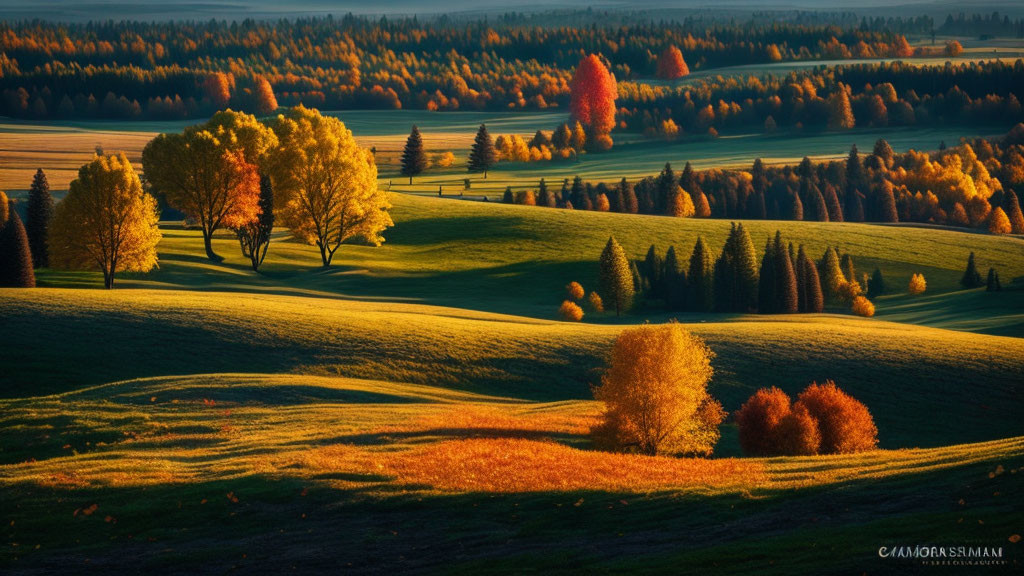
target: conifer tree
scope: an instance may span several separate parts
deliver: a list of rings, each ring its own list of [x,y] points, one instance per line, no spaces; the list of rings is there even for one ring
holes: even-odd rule
[[[980,275],[976,267],[974,251],[972,251],[969,256],[966,268],[963,276],[961,280],[961,285],[965,288],[970,289],[980,287],[984,284]]]
[[[617,316],[631,307],[634,295],[634,283],[630,269],[630,264],[623,249],[614,238],[610,237],[603,251],[600,259],[599,286],[598,292],[606,308],[614,307]]]
[[[634,294],[641,294],[647,291],[647,288],[636,261],[630,261],[630,270],[633,281],[634,290]]]
[[[694,211],[694,216],[698,218],[707,218],[711,216],[711,209],[707,197],[704,192],[698,189],[693,195]],[[763,195],[762,197],[762,209],[763,207]]]
[[[696,243],[689,262],[688,279],[689,296],[687,302],[690,309],[696,312],[710,312],[713,308],[713,296],[714,292],[713,279],[713,267],[711,254],[706,245],[702,236],[698,236]]]
[[[855,127],[855,121],[846,86],[839,84],[835,91],[829,98],[829,110],[828,127],[832,130],[846,130]]]
[[[666,163],[665,166],[657,179],[656,194],[656,210],[660,213],[666,213],[668,207],[678,188],[675,175],[670,163]]]
[[[664,285],[663,280],[664,260],[658,252],[656,246],[652,244],[647,252],[644,262],[642,273],[646,280],[648,287],[648,292],[645,296],[651,298],[664,298]]]
[[[666,254],[664,262],[664,268],[662,276],[665,287],[665,300],[670,310],[681,310],[685,309],[687,290],[687,278],[686,271],[683,267],[677,256],[674,246],[670,246]]]
[[[413,177],[422,173],[427,168],[427,160],[424,149],[422,137],[416,125],[413,125],[409,136],[405,145],[401,159],[401,173],[409,178],[409,184],[411,185],[413,181]]]
[[[865,179],[863,164],[860,159],[858,149],[854,143],[851,147],[846,163],[846,181],[847,189],[859,190],[864,189]]]
[[[808,257],[804,254],[803,258],[802,271],[804,276],[805,294],[805,306],[803,311],[809,313],[821,313],[824,309],[824,298],[818,270],[814,260]]]
[[[513,204],[515,201],[514,194],[511,186],[507,186],[503,194],[502,203],[509,204]]]
[[[771,314],[776,312],[777,300],[775,291],[777,286],[775,274],[776,272],[775,253],[770,238],[766,243],[759,273],[758,300],[758,311],[762,314]]]
[[[867,285],[867,295],[869,299],[873,299],[885,293],[885,283],[884,278],[880,269],[876,267]]]
[[[485,124],[481,124],[475,137],[468,160],[468,170],[471,172],[483,172],[485,180],[487,177],[488,170],[492,168],[497,162],[497,156],[493,141],[488,132]]]
[[[829,218],[828,209],[820,190],[808,177],[801,180],[801,191],[800,195],[806,199],[809,205],[809,209],[806,217],[815,221],[824,222],[828,222]]]
[[[865,219],[862,196],[857,189],[850,189],[846,195],[846,206],[844,209],[844,217],[847,222],[863,222]]]
[[[821,286],[823,294],[826,300],[830,301],[834,301],[838,299],[840,295],[840,288],[845,279],[841,268],[838,254],[834,248],[828,247],[822,259],[821,272]]]
[[[793,263],[788,249],[782,240],[781,232],[777,230],[773,246],[773,256],[775,271],[775,313],[796,313],[798,309],[798,288]]]
[[[805,272],[805,267],[806,253],[803,245],[801,243],[797,255],[793,260],[797,285],[797,300],[798,304],[797,308],[798,312],[807,312],[807,280]]]
[[[715,302],[720,310],[730,312],[744,312],[756,311],[758,302],[758,263],[755,250],[749,235],[743,225],[733,223],[723,251],[715,265]]]
[[[878,203],[876,214],[878,221],[895,223],[899,221],[892,183],[884,179],[878,191],[876,199]]]
[[[42,169],[38,169],[34,176],[30,189],[26,214],[27,218],[25,225],[31,251],[34,268],[48,267],[49,263],[48,250],[48,235],[54,207],[46,176]]]
[[[1024,218],[1016,192],[1012,189],[1006,189],[1004,192],[1004,211],[1008,218],[1011,225],[1011,230],[1013,234],[1024,234]]]
[[[701,190],[697,182],[695,173],[689,161],[687,161],[679,178],[679,185],[685,190],[692,194],[695,194]]]
[[[836,188],[830,184],[825,184],[822,188],[822,195],[824,196],[828,217],[828,221],[835,222],[844,222],[844,216],[843,211],[836,193]]]
[[[796,221],[802,221],[804,218],[804,208],[799,194],[793,193],[791,197],[789,219]]]
[[[849,282],[855,282],[857,279],[853,260],[851,255],[847,253],[842,255],[841,262],[841,268],[844,278]]]
[[[1001,291],[1001,284],[999,279],[998,272],[994,268],[990,268],[988,272],[986,284],[986,291],[991,292]]]
[[[0,287],[9,287],[28,288],[35,287],[35,279],[31,251],[27,234],[20,217],[15,210],[9,209],[7,221],[0,230]]]

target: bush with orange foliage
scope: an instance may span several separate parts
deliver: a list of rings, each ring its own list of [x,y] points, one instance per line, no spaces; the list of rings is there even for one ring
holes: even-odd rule
[[[768,389],[760,389],[744,403],[735,416],[739,431],[739,442],[745,454],[760,456],[780,454],[779,450],[780,440],[778,436],[779,427],[782,421],[791,411],[791,401],[788,395],[776,386]]]
[[[991,234],[1010,234],[1012,231],[1011,223],[1004,210],[1000,207],[996,207],[990,214],[988,229]],[[1013,194],[1012,190],[1008,193]]]
[[[566,286],[567,294],[570,300],[577,301],[583,298],[585,294],[585,291],[581,284],[575,281],[573,281]]]
[[[874,449],[877,445],[877,429],[867,407],[841,390],[830,380],[821,386],[814,382],[800,394],[797,401],[791,404],[789,396],[779,388],[759,389],[736,414],[741,447],[746,454],[756,456],[850,453]]]
[[[908,292],[912,295],[917,295],[925,292],[926,288],[926,281],[923,274],[913,274],[908,285]]]
[[[566,321],[575,322],[581,321],[584,315],[582,308],[578,305],[571,301],[565,299],[559,308],[559,314],[562,319]]]
[[[603,301],[598,293],[592,291],[588,297],[588,303],[591,309],[596,313],[604,313],[604,308]]]
[[[866,406],[837,387],[833,381],[829,380],[822,384],[813,383],[799,395],[797,403],[803,405],[811,416],[817,421],[821,438],[820,453],[850,453],[874,449],[878,444],[877,428],[869,411]]]
[[[964,50],[961,44],[958,41],[954,40],[953,41],[947,42],[944,49],[944,55],[950,57],[954,57],[958,56],[962,54]]]
[[[872,302],[863,296],[856,296],[853,300],[851,307],[852,312],[858,316],[867,317],[872,317],[875,312],[875,308]]]
[[[700,338],[688,332],[677,322],[661,325],[643,325],[621,331],[613,347],[608,368],[602,378],[602,385],[594,390],[596,399],[604,403],[605,409],[601,422],[591,432],[597,446],[622,451],[634,451],[644,454],[710,455],[720,436],[719,426],[726,415],[720,403],[708,394],[707,387],[713,373],[710,361],[713,353]]]

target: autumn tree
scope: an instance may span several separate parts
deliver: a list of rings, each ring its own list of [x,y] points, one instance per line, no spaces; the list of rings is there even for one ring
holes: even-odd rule
[[[471,172],[483,172],[485,180],[487,177],[488,170],[496,164],[497,160],[497,153],[494,146],[494,143],[488,132],[485,124],[481,124],[475,137],[468,159],[468,170]]]
[[[798,285],[792,260],[788,251],[782,240],[781,232],[777,231],[772,247],[774,254],[775,275],[774,279],[776,283],[775,294],[775,311],[779,313],[796,313],[798,309]]]
[[[413,181],[413,177],[423,172],[427,166],[427,160],[424,149],[423,140],[417,126],[413,125],[410,134],[407,139],[401,159],[401,173],[409,178],[409,184],[411,185]]]
[[[960,282],[964,288],[969,289],[980,287],[984,284],[975,263],[975,255],[973,250],[969,255],[965,271]]]
[[[273,126],[280,144],[273,157],[272,168],[276,198],[282,220],[296,237],[318,247],[324,268],[330,266],[335,253],[347,241],[358,239],[376,247],[385,242],[381,232],[393,225],[386,195],[377,185],[377,167],[370,151],[359,146],[350,132],[338,118],[321,115],[319,111],[299,105],[279,116]]]
[[[96,157],[89,163],[81,167],[75,180],[71,182],[67,196],[56,206],[50,236],[51,260],[54,267],[64,269],[100,269],[103,273],[104,287],[113,289],[115,276],[118,271],[149,272],[157,263],[156,247],[161,238],[156,199],[144,192],[139,177],[123,153],[117,156]]]
[[[1010,234],[1012,231],[1012,225],[1007,215],[1001,207],[996,207],[990,214],[988,228],[989,232],[993,234]]]
[[[943,52],[945,56],[950,57],[956,57],[962,54],[964,50],[961,44],[957,40],[953,40],[946,43]]]
[[[623,249],[614,238],[610,237],[600,257],[599,284],[598,292],[606,306],[613,306],[617,316],[631,307],[634,296],[634,286],[629,261]]]
[[[912,295],[917,295],[925,292],[927,284],[923,274],[915,273],[912,276],[908,284],[908,293]]]
[[[573,322],[578,322],[582,320],[584,313],[581,307],[577,304],[569,300],[564,300],[560,306],[558,311],[561,318],[566,321]]]
[[[837,387],[834,382],[830,380],[820,385],[813,383],[799,395],[797,402],[806,408],[810,416],[816,420],[821,437],[820,453],[843,454],[875,449],[878,443],[877,428],[867,407]]]
[[[689,333],[675,322],[662,325],[642,325],[622,331],[613,346],[608,366],[595,393],[595,398],[605,404],[601,423],[592,431],[599,446],[650,455],[667,454],[710,456],[720,435],[719,426],[725,415],[720,403],[709,395],[707,387],[713,373],[710,363],[713,353],[700,338]]]
[[[257,114],[264,115],[270,114],[277,110],[278,106],[278,102],[269,81],[263,76],[256,77],[253,92],[253,109]]]
[[[268,249],[275,218],[274,211],[274,197],[272,184],[268,175],[262,174],[259,183],[260,190],[259,209],[257,218],[236,229],[243,256],[249,258],[253,270],[257,271],[264,260]]]
[[[1003,209],[1011,225],[1011,232],[1014,234],[1024,234],[1024,218],[1017,195],[1014,190],[1008,188],[1004,193]]]
[[[822,291],[826,300],[835,301],[840,298],[841,290],[843,284],[846,280],[841,268],[838,253],[834,248],[828,247],[822,259],[822,265],[820,270]]]
[[[156,193],[163,196],[171,207],[180,211],[200,224],[207,258],[216,262],[224,259],[213,251],[212,241],[214,233],[222,227],[236,229],[256,220],[259,208],[259,165],[277,142],[275,135],[252,115],[226,110],[216,114],[203,124],[189,127],[179,134],[161,134],[148,143],[143,151],[142,158],[146,179]]]
[[[662,79],[669,80],[675,80],[683,77],[689,74],[690,70],[684,59],[681,51],[675,46],[670,46],[663,51],[659,56],[657,62],[657,76]]]
[[[566,290],[568,298],[573,301],[578,301],[582,299],[585,294],[585,290],[579,282],[572,281],[566,286]]]
[[[26,213],[27,219],[25,226],[31,250],[34,267],[39,268],[48,266],[48,236],[54,205],[46,176],[42,169],[38,169],[35,174],[30,188]]]
[[[864,317],[872,317],[875,312],[875,308],[872,302],[864,296],[855,296],[851,303],[851,311],[856,315]]]
[[[829,106],[828,127],[832,130],[847,130],[855,127],[855,121],[849,97],[848,87],[840,83],[829,98]]]
[[[32,256],[27,233],[19,215],[15,210],[8,208],[6,220],[0,228],[0,287],[7,287],[30,288],[35,286]],[[0,199],[6,204],[6,195]]]
[[[570,119],[581,123],[585,129],[593,148],[604,151],[612,146],[612,141],[609,135],[615,124],[615,101],[618,95],[615,78],[597,55],[592,54],[583,58],[578,65],[570,85]]]
[[[0,229],[2,229],[8,220],[9,214],[11,210],[10,201],[8,197],[4,191],[0,191]]]

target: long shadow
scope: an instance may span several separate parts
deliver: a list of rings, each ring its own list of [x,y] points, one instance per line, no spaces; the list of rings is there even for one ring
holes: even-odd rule
[[[570,444],[578,444],[588,440],[584,434],[554,433],[550,431],[524,429],[479,427],[481,428],[434,428],[425,430],[354,434],[338,436],[315,441],[318,445],[349,444],[362,446],[391,444],[397,441],[434,441],[439,438],[448,439],[483,438],[488,439],[503,438],[536,440],[551,439]]]

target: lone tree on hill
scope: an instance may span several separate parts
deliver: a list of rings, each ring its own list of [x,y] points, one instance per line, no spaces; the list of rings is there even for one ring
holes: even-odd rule
[[[592,54],[583,58],[578,65],[570,85],[570,120],[579,122],[584,127],[592,149],[607,150],[613,145],[609,135],[615,124],[615,101],[618,95],[615,78],[597,55]]]
[[[708,394],[707,386],[713,374],[710,363],[713,353],[700,338],[689,333],[679,324],[673,322],[665,325],[643,325],[625,330],[618,337],[613,347],[608,368],[602,378],[602,385],[595,390],[595,398],[605,404],[602,422],[591,431],[598,444],[611,449],[653,455],[662,453],[709,456],[720,436],[719,426],[725,416],[720,403]]]
[[[606,307],[614,307],[617,316],[631,307],[634,296],[634,284],[629,261],[623,249],[614,238],[610,237],[600,257],[599,285],[598,292],[603,302]]]
[[[273,132],[251,115],[229,110],[216,113],[207,123],[186,128],[182,134],[161,134],[147,144],[142,153],[145,176],[155,192],[163,196],[171,207],[181,211],[200,224],[207,256],[212,261],[218,262],[224,259],[213,251],[212,242],[213,234],[222,227],[236,229],[254,220],[258,214],[259,192],[259,173],[257,165],[279,143]],[[313,168],[321,178],[324,173],[310,160],[303,169]]]
[[[985,285],[978,270],[975,263],[975,255],[973,251],[969,254],[966,268],[961,280],[961,285],[965,288],[970,289],[979,287]]]
[[[38,169],[33,178],[28,198],[26,229],[32,254],[33,263],[35,268],[47,267],[49,263],[48,252],[48,238],[50,223],[54,209],[54,205],[46,176],[42,169]]]
[[[300,105],[279,116],[273,128],[281,144],[273,157],[273,176],[281,218],[295,236],[319,248],[323,266],[329,267],[336,252],[346,241],[358,239],[376,247],[385,242],[382,233],[394,224],[387,210],[391,208],[386,195],[377,185],[377,167],[370,151],[358,145],[351,133],[338,118],[324,116],[318,111]]]
[[[162,236],[158,228],[158,213],[155,199],[143,191],[140,179],[126,157],[122,154],[118,156],[97,157],[80,169],[77,178],[71,182],[68,194],[56,207],[51,232],[52,261],[55,267],[66,269],[90,269],[98,266],[102,270],[105,288],[113,288],[115,274],[119,271],[149,272],[157,263],[156,246]]]
[[[670,46],[659,55],[657,63],[657,76],[662,79],[669,80],[675,80],[688,75],[690,71],[687,64],[684,59],[681,51],[675,46]]]
[[[13,287],[28,288],[35,287],[35,279],[29,242],[25,229],[19,216],[15,210],[9,209],[7,220],[0,229],[0,287]],[[6,196],[0,199],[6,204]]]
[[[468,170],[471,172],[483,172],[485,180],[486,179],[488,170],[496,164],[497,160],[497,156],[493,141],[488,132],[485,124],[481,124],[479,128],[472,146],[468,160]]]
[[[260,176],[259,216],[254,221],[250,222],[236,230],[243,256],[249,258],[254,272],[258,270],[265,258],[269,245],[270,238],[275,220],[273,190],[270,178],[264,174]]]
[[[402,166],[401,171],[402,174],[409,177],[409,184],[411,185],[413,181],[413,177],[422,173],[427,168],[427,160],[424,149],[422,138],[417,126],[413,125],[411,132],[407,139],[401,159]]]

